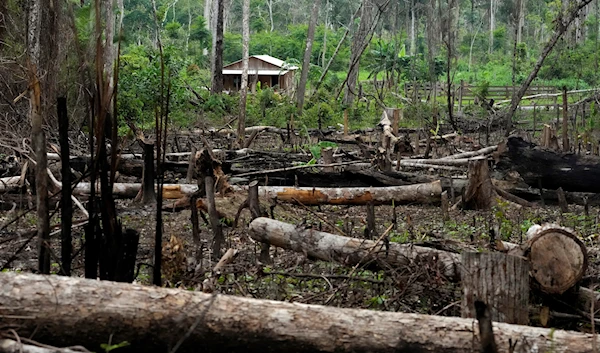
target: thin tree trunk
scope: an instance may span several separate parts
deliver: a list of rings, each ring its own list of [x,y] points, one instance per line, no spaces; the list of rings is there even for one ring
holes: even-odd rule
[[[213,0],[204,0],[203,15],[205,19],[205,25],[207,30],[211,33],[213,33],[212,28],[212,18],[211,14],[212,10],[212,6]],[[211,73],[214,68],[213,64],[214,62],[214,36],[212,36],[213,41],[212,45],[210,61],[211,63]],[[203,48],[203,55],[208,55],[208,50],[205,48]]]
[[[332,56],[324,67],[323,71],[318,81],[315,86],[315,93],[322,83],[324,79],[327,74],[332,63],[337,56],[343,44],[349,33],[355,18],[363,6],[361,5],[353,15],[350,20],[348,25],[342,37],[338,43],[336,47]]]
[[[493,52],[494,40],[495,20],[495,14],[496,4],[495,0],[490,0],[490,14],[489,35],[489,46],[488,51],[490,54]]]
[[[318,18],[318,13],[320,4],[320,0],[314,1],[307,35],[306,47],[305,49],[303,61],[300,81],[298,86],[297,95],[297,107],[298,115],[301,115],[304,103],[306,86],[308,77],[308,73],[310,68],[310,63],[315,30],[316,25]]]
[[[369,29],[372,23],[372,13],[373,5],[370,0],[363,0],[362,4],[359,28],[353,36],[351,48],[350,65],[346,81],[344,99],[344,103],[348,106],[352,105],[354,100],[359,71],[359,63],[362,53],[366,47],[364,43],[370,35]]]
[[[39,241],[38,246],[38,271],[46,274],[50,272],[49,218],[48,209],[48,187],[46,145],[46,137],[42,126],[44,118],[43,114],[44,110],[43,104],[47,106],[46,100],[49,96],[48,85],[44,85],[45,90],[43,92],[39,73],[42,63],[46,68],[50,67],[50,62],[43,62],[46,58],[41,54],[48,51],[46,46],[52,45],[47,42],[42,42],[42,35],[47,35],[48,30],[46,21],[49,9],[39,0],[30,0],[27,19],[28,30],[27,37],[27,50],[29,65],[30,116],[32,128],[31,138],[36,160],[35,172],[36,180],[37,232]],[[47,76],[44,80],[48,80]]]
[[[223,89],[223,22],[224,0],[212,0],[217,2],[216,25],[216,31],[214,35],[216,39],[215,44],[214,67],[212,77],[212,87],[211,94],[218,94],[222,93]]]
[[[242,72],[240,92],[240,115],[238,119],[238,127],[237,131],[238,139],[238,143],[240,147],[244,147],[245,130],[246,110],[248,83],[249,48],[249,22],[250,0],[243,0],[243,11],[242,30],[243,34],[242,49]]]
[[[73,213],[71,196],[71,184],[70,155],[68,131],[69,125],[69,120],[67,114],[67,102],[65,97],[58,98],[57,110],[59,122],[59,128],[61,155],[61,165],[62,183],[67,187],[63,187],[61,191],[61,260],[62,264],[61,269],[61,273],[66,276],[71,276],[72,246],[71,228],[72,222],[72,213]]]
[[[213,232],[212,251],[212,258],[216,261],[220,260],[221,254],[221,249],[223,245],[225,239],[224,238],[223,232],[218,213],[216,208],[215,199],[215,190],[214,183],[215,181],[212,175],[207,175],[205,178],[205,185],[207,204],[210,222],[211,227]]]

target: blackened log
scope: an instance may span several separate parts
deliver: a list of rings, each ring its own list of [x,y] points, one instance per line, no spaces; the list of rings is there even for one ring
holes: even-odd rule
[[[507,143],[507,149],[501,156],[498,168],[504,170],[514,170],[518,172],[526,183],[535,188],[539,187],[539,182],[544,189],[557,189],[562,187],[563,191],[600,193],[600,157],[594,156],[580,156],[569,153],[556,153],[541,148],[518,137],[509,137]]]

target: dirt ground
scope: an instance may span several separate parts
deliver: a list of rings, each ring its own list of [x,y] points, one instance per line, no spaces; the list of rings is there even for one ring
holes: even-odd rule
[[[211,276],[216,277],[214,292],[260,298],[345,307],[453,316],[460,316],[461,287],[434,270],[415,265],[399,268],[378,269],[368,265],[355,269],[341,264],[312,260],[304,254],[271,247],[270,252],[273,263],[259,262],[260,245],[248,237],[249,211],[244,209],[237,229],[225,224],[226,247],[239,251],[233,262],[217,273],[211,273],[210,248],[212,233],[206,222],[200,220],[201,244],[193,241],[189,209],[177,212],[164,212],[163,281],[166,286],[200,290],[204,281]],[[451,210],[449,221],[443,221],[440,206],[433,205],[376,206],[376,232],[379,236],[392,224],[388,237],[393,242],[418,244],[451,251],[488,251],[492,235],[503,240],[521,244],[530,225],[550,222],[573,228],[586,243],[589,253],[589,269],[581,284],[590,287],[596,285],[600,271],[598,244],[600,209],[593,206],[585,216],[583,207],[570,205],[570,212],[562,214],[556,206],[526,208],[500,200],[491,212]],[[267,200],[261,200],[261,208],[275,219],[336,234],[344,233],[351,237],[364,238],[366,224],[366,206],[335,206],[305,207],[282,204],[273,205]],[[32,236],[36,221],[35,214],[31,212],[0,231],[0,266],[4,266],[3,270],[34,272],[37,266],[36,238]],[[124,227],[140,231],[140,244],[137,257],[136,283],[151,284],[156,205],[143,206],[132,200],[117,200],[118,213]],[[226,196],[217,195],[217,208],[232,220],[247,194],[239,192]],[[74,276],[83,276],[83,227],[76,227],[73,234],[75,255],[73,265]],[[569,318],[550,321],[551,326],[587,330],[586,320]],[[58,255],[60,251],[59,231],[52,236],[53,260],[52,271],[58,272]],[[18,209],[0,212],[0,224],[6,224],[24,211]],[[57,231],[60,220],[58,213],[52,218],[53,231]],[[74,225],[84,218],[81,211],[75,210]],[[32,197],[22,197],[24,207],[33,202]],[[546,299],[533,298],[534,305],[542,305]],[[170,175],[175,181],[184,179],[182,175]]]

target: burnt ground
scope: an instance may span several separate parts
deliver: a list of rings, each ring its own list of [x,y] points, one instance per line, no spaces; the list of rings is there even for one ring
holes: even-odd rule
[[[303,254],[271,247],[272,265],[259,262],[260,245],[248,237],[249,210],[243,211],[238,228],[225,225],[226,248],[234,248],[239,252],[233,262],[218,273],[212,274],[209,248],[212,234],[207,224],[200,219],[201,247],[193,241],[189,209],[177,212],[164,212],[163,281],[166,286],[197,290],[202,290],[202,283],[210,276],[216,276],[214,292],[258,298],[357,308],[453,316],[460,316],[461,287],[441,274],[424,266],[414,265],[403,268],[377,268],[366,266],[355,269],[341,264],[312,260]],[[392,224],[389,236],[391,242],[420,244],[451,251],[489,251],[492,231],[503,240],[520,243],[531,224],[551,222],[575,229],[587,245],[589,253],[589,269],[581,285],[590,286],[597,284],[600,271],[598,247],[600,208],[591,206],[587,217],[582,206],[570,205],[570,212],[562,214],[557,206],[538,207],[529,209],[501,200],[490,212],[450,210],[450,221],[443,221],[440,206],[433,205],[376,206],[376,232],[379,236]],[[366,206],[334,206],[306,207],[278,204],[271,211],[275,219],[336,234],[341,230],[348,235],[364,239],[366,224]],[[152,270],[156,205],[143,206],[132,200],[118,200],[117,207],[123,226],[140,232],[140,244],[137,259],[136,283],[149,284]],[[37,265],[36,241],[31,236],[36,220],[34,213],[29,213],[0,232],[0,267],[11,261],[5,270],[35,272]],[[225,196],[217,195],[217,208],[232,220],[246,196],[244,192]],[[74,275],[83,277],[83,227],[76,227],[73,232],[75,257],[73,264]],[[587,320],[576,315],[567,319],[556,318],[548,322],[550,326],[588,330]],[[0,224],[5,224],[23,211],[18,208],[0,213]],[[60,234],[54,234],[52,244],[54,255],[60,254]],[[52,217],[53,230],[59,229],[59,214]],[[33,203],[32,196],[22,196],[23,206]],[[75,210],[74,225],[83,218],[81,211]],[[267,211],[273,206],[266,200],[261,200],[261,206]],[[55,256],[52,267],[54,272],[58,272],[58,261]],[[534,307],[548,299],[533,298]],[[168,175],[172,180],[185,179],[180,175]]]

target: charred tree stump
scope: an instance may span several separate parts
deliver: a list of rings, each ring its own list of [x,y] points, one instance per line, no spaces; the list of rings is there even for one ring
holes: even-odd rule
[[[142,141],[143,148],[144,162],[143,174],[142,187],[142,204],[148,204],[152,203],[156,201],[155,185],[154,184],[155,176],[154,153],[154,144]]]
[[[375,207],[373,203],[369,202],[366,207],[367,221],[367,225],[365,229],[364,234],[366,239],[375,239],[376,237],[376,226],[375,211]]]
[[[509,254],[524,256],[529,260],[531,276],[535,279],[541,291],[550,294],[562,294],[577,283],[584,275],[588,265],[587,250],[583,243],[572,230],[552,224],[546,224],[542,226],[536,225],[532,226],[527,233],[528,240],[525,244],[510,251]]]
[[[463,200],[463,204],[466,209],[486,210],[491,208],[494,201],[494,190],[489,173],[487,158],[483,157],[469,161],[468,178],[468,182]]]
[[[476,300],[474,304],[476,315],[478,322],[480,338],[481,353],[497,353],[498,351],[493,332],[492,319],[491,313],[487,304],[480,300]]]
[[[119,247],[119,256],[118,254],[114,280],[118,282],[125,282],[132,283],[135,278],[135,265],[139,241],[139,234],[136,230],[130,229],[126,229],[121,238],[121,243]]]
[[[526,325],[529,321],[529,313],[528,309],[529,299],[529,265],[527,261],[520,257],[497,253],[487,253],[465,252],[461,256],[462,270],[461,277],[463,290],[462,305],[462,317],[476,317],[476,311],[475,302],[479,300],[488,304],[492,321]]]

